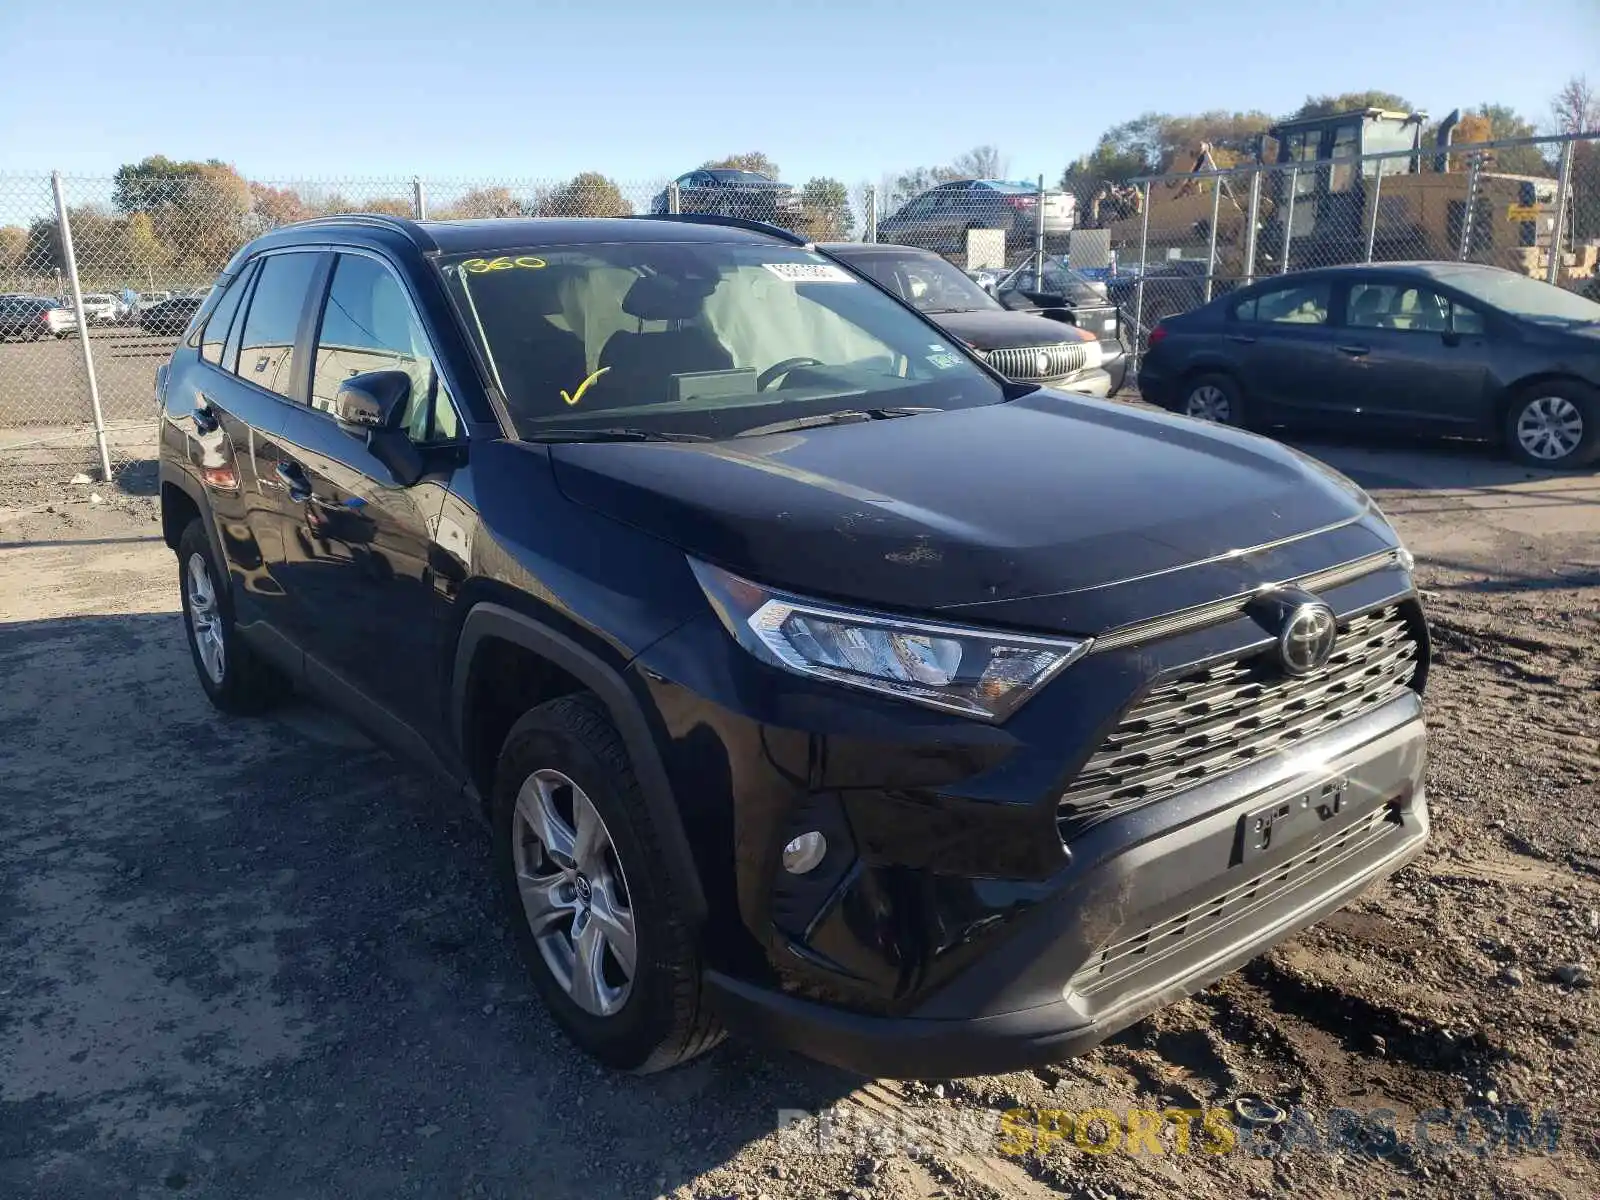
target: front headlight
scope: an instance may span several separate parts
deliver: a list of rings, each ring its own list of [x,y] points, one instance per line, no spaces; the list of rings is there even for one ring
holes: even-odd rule
[[[764,662],[800,674],[994,722],[1003,721],[1057,673],[1088,650],[1088,639],[1040,638],[918,621],[891,615],[843,609],[769,589],[692,558],[690,564],[718,616],[735,640]]]

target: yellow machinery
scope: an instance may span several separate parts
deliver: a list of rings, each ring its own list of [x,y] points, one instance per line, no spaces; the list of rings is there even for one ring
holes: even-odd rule
[[[1278,123],[1258,142],[1256,159],[1273,167],[1260,173],[1253,275],[1293,269],[1369,260],[1442,259],[1494,264],[1539,278],[1546,277],[1554,235],[1557,180],[1499,173],[1478,152],[1449,150],[1457,112],[1439,124],[1432,148],[1422,146],[1424,115],[1371,108]],[[1213,217],[1216,223],[1216,277],[1236,279],[1246,274],[1249,261],[1250,167],[1210,181],[1183,177],[1150,185],[1146,258],[1153,261],[1174,256],[1205,260],[1210,256]],[[1146,227],[1141,196],[1128,197],[1123,189],[1099,207],[1114,249],[1137,254]],[[1561,269],[1564,283],[1593,276],[1597,268],[1595,249],[1587,246],[1568,256]],[[1202,146],[1194,170],[1214,169],[1208,147]],[[1364,156],[1407,151],[1385,159]]]

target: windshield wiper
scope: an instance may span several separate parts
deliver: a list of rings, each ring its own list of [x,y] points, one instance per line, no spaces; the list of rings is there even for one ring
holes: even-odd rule
[[[650,430],[624,427],[601,427],[597,428],[563,428],[534,430],[520,435],[520,440],[531,442],[620,442],[624,441],[701,442],[711,440],[707,435]]]
[[[821,426],[887,419],[943,410],[924,406],[897,406],[876,408],[867,410],[849,409],[801,417],[752,428],[740,432],[736,437],[748,437],[801,430]]]

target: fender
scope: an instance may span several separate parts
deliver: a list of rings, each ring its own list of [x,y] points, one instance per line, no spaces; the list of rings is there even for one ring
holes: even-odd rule
[[[163,456],[158,467],[158,496],[162,497],[163,533],[166,534],[165,505],[164,498],[166,485],[170,484],[186,495],[193,504],[205,528],[215,563],[226,573],[228,560],[224,553],[215,515],[203,485],[192,474],[173,465]],[[169,546],[176,555],[177,549],[176,538],[182,535],[180,529],[174,532],[174,540]]]
[[[498,637],[536,653],[577,678],[603,702],[624,741],[673,878],[680,887],[691,919],[698,921],[706,915],[706,901],[697,868],[663,762],[641,705],[620,674],[602,659],[567,636],[522,613],[487,600],[474,606],[465,618],[456,650],[451,688],[451,730],[456,748],[465,746],[465,712],[470,669],[478,645],[486,636]]]

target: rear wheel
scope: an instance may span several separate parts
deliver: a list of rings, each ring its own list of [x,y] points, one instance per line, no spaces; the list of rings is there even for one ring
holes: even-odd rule
[[[1238,385],[1231,377],[1218,373],[1209,373],[1192,377],[1183,386],[1179,409],[1185,416],[1243,428],[1245,424],[1244,402]]]
[[[188,643],[200,683],[215,708],[233,714],[255,714],[270,707],[290,691],[288,681],[239,637],[234,625],[230,594],[215,561],[203,522],[197,517],[185,528],[178,546],[182,606]]]
[[[602,704],[590,693],[553,700],[528,712],[509,732],[497,767],[493,809],[497,875],[521,954],[537,991],[564,1032],[590,1055],[614,1068],[641,1073],[663,1070],[699,1055],[721,1041],[722,1029],[702,999],[698,940],[686,917],[624,744]]]
[[[1524,391],[1513,401],[1507,412],[1504,435],[1511,458],[1526,465],[1558,469],[1584,466],[1600,454],[1600,399],[1594,390],[1574,381],[1537,385]]]

